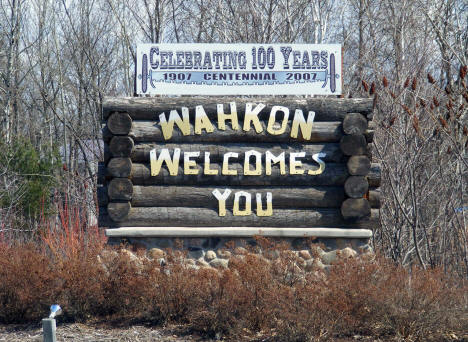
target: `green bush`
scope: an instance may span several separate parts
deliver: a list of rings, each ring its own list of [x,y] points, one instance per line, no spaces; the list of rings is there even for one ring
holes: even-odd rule
[[[0,168],[4,177],[0,180],[3,184],[0,188],[0,204],[3,208],[12,207],[17,208],[16,212],[21,214],[25,217],[37,217],[37,215],[49,211],[52,188],[57,182],[57,172],[60,165],[60,157],[57,149],[51,149],[48,147],[42,147],[39,151],[29,140],[23,139],[19,139],[11,144],[0,143]]]

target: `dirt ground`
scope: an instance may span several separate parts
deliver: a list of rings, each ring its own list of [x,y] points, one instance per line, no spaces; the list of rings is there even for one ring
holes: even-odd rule
[[[69,324],[65,324],[57,323],[57,342],[71,341],[76,342],[92,342],[96,341],[115,342],[152,342],[156,341],[167,342],[176,342],[211,341],[192,335],[188,335],[180,331],[177,327],[167,328],[159,328],[140,326],[134,326],[122,328],[118,328],[100,327],[99,325]],[[39,323],[38,325],[0,325],[0,342],[43,342],[42,332],[42,328]]]
[[[148,327],[140,325],[127,326],[123,327],[112,327],[108,324],[57,323],[57,342],[64,342],[131,342],[196,342],[235,341],[268,342],[272,341],[271,337],[258,335],[256,336],[247,336],[241,339],[208,339],[195,335],[187,333],[187,330],[180,326],[163,327]],[[0,342],[43,342],[41,323],[36,325],[0,325]],[[395,337],[385,337],[387,338],[355,335],[351,337],[343,337],[332,339],[335,342],[402,342],[402,340]],[[453,342],[468,342],[468,334],[462,337],[452,336],[448,336],[442,341]]]

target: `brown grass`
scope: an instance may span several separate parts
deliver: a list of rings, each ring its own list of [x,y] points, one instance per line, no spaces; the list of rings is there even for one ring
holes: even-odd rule
[[[137,319],[158,324],[166,322],[181,323],[206,336],[224,335],[239,338],[261,334],[278,341],[328,340],[338,336],[351,336],[357,334],[371,336],[391,336],[413,341],[438,340],[450,332],[461,333],[467,322],[468,288],[461,279],[451,279],[438,270],[425,271],[417,268],[406,270],[383,259],[369,260],[349,259],[335,264],[327,275],[319,271],[303,272],[295,269],[293,257],[284,250],[280,251],[280,257],[272,260],[253,254],[233,258],[228,269],[221,271],[206,268],[192,269],[177,261],[161,267],[157,261],[130,254],[127,250],[95,249],[59,260],[45,248],[37,244],[3,246],[0,253],[0,322],[4,323],[37,321],[46,315],[49,304],[59,302],[65,310],[61,320],[72,321],[85,321],[91,318],[109,318],[129,321]]]

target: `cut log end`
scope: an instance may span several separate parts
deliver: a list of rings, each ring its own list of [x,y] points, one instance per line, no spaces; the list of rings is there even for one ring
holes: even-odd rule
[[[368,200],[363,198],[358,199],[350,198],[343,202],[341,209],[341,213],[344,219],[354,221],[352,220],[357,220],[365,218],[371,215],[371,208]]]
[[[363,134],[366,130],[368,126],[368,122],[366,118],[362,114],[358,113],[349,113],[344,117],[343,124],[343,130],[345,134]]]
[[[370,159],[366,156],[351,156],[348,161],[347,165],[349,173],[354,176],[366,176],[369,172],[371,168],[371,163]]]
[[[343,153],[348,156],[357,155],[362,155],[366,154],[367,150],[367,143],[365,138],[363,134],[353,134],[349,135],[342,136],[340,143],[340,147]]]
[[[107,209],[108,214],[111,219],[116,222],[120,222],[126,219],[130,212],[131,208],[131,206],[129,202],[112,202],[108,204]]]
[[[114,135],[128,135],[131,130],[132,126],[132,120],[129,114],[124,112],[114,112],[109,118],[107,122],[107,126],[110,132]]]
[[[110,200],[122,200],[129,201],[132,199],[133,191],[133,185],[131,181],[127,178],[115,178],[110,181],[108,188],[108,195]]]
[[[354,198],[363,198],[363,196],[367,193],[369,186],[368,187],[368,182],[366,178],[361,176],[350,176],[346,181],[344,185],[345,192],[349,197]]]
[[[110,142],[109,147],[109,149],[113,157],[130,157],[133,149],[134,145],[133,139],[127,136],[114,136]]]
[[[119,157],[110,159],[108,164],[107,167],[108,174],[112,177],[129,177],[131,174],[132,166],[132,162],[130,158],[125,158]]]

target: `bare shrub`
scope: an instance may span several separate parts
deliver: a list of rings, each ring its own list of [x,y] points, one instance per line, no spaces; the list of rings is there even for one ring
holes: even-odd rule
[[[197,268],[185,263],[183,253],[167,251],[165,263],[147,258],[143,253],[135,254],[124,248],[91,248],[89,243],[81,253],[53,253],[44,240],[35,244],[11,245],[0,249],[0,323],[37,321],[47,314],[48,306],[53,302],[59,302],[64,310],[63,320],[87,321],[91,318],[105,318],[130,323],[136,319],[153,324],[174,323],[182,324],[204,336],[225,336],[238,340],[261,336],[273,341],[331,340],[357,334],[376,337],[383,336],[414,341],[439,340],[448,333],[461,334],[468,321],[468,286],[464,279],[448,277],[441,269],[424,270],[420,266],[406,269],[382,257],[340,259],[327,271],[316,269],[307,272],[299,268],[295,253],[280,248],[271,260],[259,254],[249,253],[231,258],[229,268],[221,270],[204,267]]]

